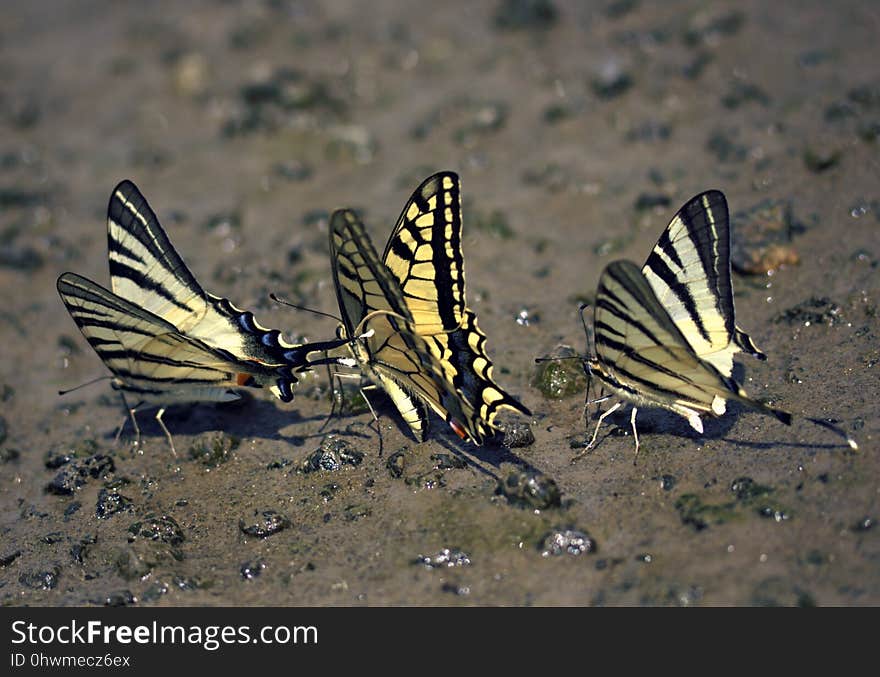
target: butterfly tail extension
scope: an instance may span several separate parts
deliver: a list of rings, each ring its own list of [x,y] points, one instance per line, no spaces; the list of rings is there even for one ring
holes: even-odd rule
[[[767,355],[756,346],[748,334],[742,331],[739,327],[735,327],[733,338],[734,343],[744,352],[761,361],[767,361]]]

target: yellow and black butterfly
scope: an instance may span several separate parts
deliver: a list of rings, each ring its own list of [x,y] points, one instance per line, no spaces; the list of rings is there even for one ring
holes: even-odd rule
[[[734,401],[791,425],[792,414],[751,399],[733,377],[733,355],[741,350],[763,361],[766,357],[736,324],[730,272],[730,233],[727,201],[719,190],[703,192],[686,203],[671,221],[641,269],[628,260],[609,263],[600,277],[594,312],[595,357],[587,361],[587,370],[616,396],[633,404],[631,423],[637,453],[640,446],[634,420],[639,406],[663,407],[685,418],[696,432],[704,432],[700,415],[722,416],[726,411],[726,401]],[[857,444],[839,428],[821,419],[806,419],[842,435],[853,449]],[[621,406],[620,400],[600,416],[588,449],[594,445],[602,420]]]
[[[441,172],[426,179],[411,197],[400,216],[380,260],[355,212],[339,209],[331,218],[330,247],[334,278],[346,336],[369,329],[377,330],[369,339],[351,344],[361,368],[384,388],[416,436],[423,437],[426,431],[425,403],[448,422],[460,436],[481,444],[489,431],[497,429],[494,421],[499,409],[505,406],[530,416],[530,411],[499,387],[492,378],[493,365],[485,351],[486,337],[478,326],[475,313],[466,306],[464,264],[461,249],[461,216],[459,178],[453,172]]]
[[[112,192],[108,208],[108,241],[111,291],[88,279],[69,272],[58,277],[57,289],[66,307],[86,339],[113,374],[111,385],[120,392],[139,436],[134,410],[143,405],[160,405],[156,418],[174,450],[173,441],[162,420],[166,405],[181,402],[210,401],[231,401],[241,397],[231,388],[266,386],[285,403],[293,398],[292,386],[299,380],[294,375],[326,360],[309,358],[310,354],[339,347],[343,340],[295,345],[285,341],[278,330],[265,328],[256,321],[252,313],[238,309],[228,300],[205,292],[178,255],[145,198],[131,181],[123,181]],[[125,399],[126,393],[136,401],[131,407]]]

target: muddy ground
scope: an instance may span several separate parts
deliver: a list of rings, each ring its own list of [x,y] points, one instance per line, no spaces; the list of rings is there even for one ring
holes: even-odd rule
[[[868,605],[880,603],[880,462],[878,455],[880,252],[880,12],[873,2],[591,2],[274,2],[6,2],[0,8],[0,281],[3,292],[0,381],[0,603],[7,605]],[[469,304],[478,312],[500,382],[532,409],[533,445],[464,445],[436,418],[429,442],[414,443],[385,399],[373,396],[381,415],[383,449],[366,413],[346,414],[319,430],[329,410],[324,373],[303,381],[293,404],[282,405],[263,392],[236,406],[196,405],[165,415],[181,455],[174,459],[158,426],[142,413],[143,447],[134,449],[130,429],[113,445],[123,410],[106,381],[60,397],[56,393],[107,372],[74,326],[54,290],[57,274],[69,269],[107,284],[105,209],[110,190],[122,178],[133,178],[152,203],[178,249],[206,288],[254,311],[262,322],[314,341],[334,334],[333,321],[271,304],[268,291],[331,313],[336,310],[326,249],[327,212],[344,205],[359,208],[381,248],[405,200],[423,177],[442,168],[462,174]],[[734,213],[736,315],[770,361],[740,360],[748,393],[792,412],[834,419],[860,441],[855,454],[827,431],[797,420],[792,427],[735,407],[698,437],[680,418],[654,409],[639,414],[642,450],[634,466],[628,412],[611,420],[594,451],[571,463],[584,439],[582,382],[552,400],[533,385],[534,357],[585,347],[577,303],[590,299],[603,266],[620,256],[642,262],[678,205],[708,187],[724,190]],[[317,448],[349,444],[339,468],[303,472]],[[540,492],[521,501],[498,487],[530,477]]]

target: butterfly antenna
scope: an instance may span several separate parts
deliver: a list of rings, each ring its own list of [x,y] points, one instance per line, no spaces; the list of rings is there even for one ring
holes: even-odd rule
[[[848,435],[844,430],[826,421],[820,419],[809,417],[803,417],[807,420],[817,425],[827,429],[835,433],[844,438],[851,449],[857,451],[859,448],[855,440]]]
[[[279,297],[275,293],[270,293],[268,297],[277,303],[288,306],[292,308],[308,312],[333,319],[342,325],[342,319],[332,314],[292,303]]]
[[[90,385],[103,380],[111,379],[114,377],[110,375],[107,375],[90,380],[87,382],[66,390],[59,390],[58,392],[59,396],[62,396]]]

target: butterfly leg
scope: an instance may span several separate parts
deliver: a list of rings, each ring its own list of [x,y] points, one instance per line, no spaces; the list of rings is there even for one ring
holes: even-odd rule
[[[366,390],[373,390],[377,389],[377,386],[373,384],[368,384],[360,388],[360,392],[371,413],[379,439],[379,456],[383,456],[384,442],[379,419],[375,411],[366,394]]]
[[[633,407],[631,415],[631,425],[634,438],[635,442],[635,456],[633,460],[633,464],[636,465],[636,457],[638,456],[640,443],[639,442],[636,425],[636,417],[638,409],[635,407]]]
[[[165,412],[165,408],[163,407],[159,409],[159,410],[155,418],[159,424],[165,434],[170,446],[172,452],[175,457],[177,457],[177,453],[174,445],[172,437],[164,422],[162,418]]]
[[[622,404],[622,402],[618,402],[602,414],[599,418],[591,440],[582,452],[580,452],[573,457],[572,461],[575,461],[587,453],[587,451],[593,447],[597,438],[599,429],[603,423],[604,419],[618,409]]]
[[[135,415],[137,408],[141,406],[142,402],[138,402],[133,408],[129,406],[123,393],[120,392],[120,396],[127,413],[117,430],[114,441],[114,445],[118,443],[125,425],[126,420],[130,418],[135,432],[135,447],[139,449],[141,442],[141,432],[136,419]]]
[[[331,410],[324,422],[318,430],[319,433],[323,431],[336,413],[337,400],[336,395],[336,389],[333,383],[338,380],[341,390],[341,378],[344,376],[330,369],[330,364],[326,364],[327,369],[328,379],[330,388],[331,402]]]

